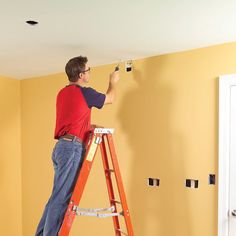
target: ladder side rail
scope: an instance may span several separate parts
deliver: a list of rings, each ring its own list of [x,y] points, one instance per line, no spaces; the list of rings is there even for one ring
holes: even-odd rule
[[[88,146],[80,172],[71,197],[65,214],[64,219],[59,232],[58,236],[68,236],[74,219],[76,215],[76,213],[73,209],[74,205],[79,205],[85,185],[87,181],[96,153],[98,147],[98,143],[95,143],[95,142],[97,138],[101,138],[102,134],[95,134],[97,135],[93,135]]]
[[[113,141],[112,134],[108,134],[104,135],[106,136],[109,148],[111,158],[115,174],[116,182],[117,182],[118,190],[120,197],[121,202],[123,210],[125,221],[128,233],[129,236],[133,236],[134,235],[132,226],[131,219],[127,203],[126,198],[126,197],[122,181],[122,179],[118,163],[117,158],[117,157]]]
[[[105,175],[108,192],[109,197],[111,206],[114,206],[115,208],[115,212],[117,212],[117,209],[115,200],[115,196],[112,183],[111,174],[109,170],[109,164],[106,149],[105,140],[103,135],[102,140],[102,142],[100,146],[102,158]],[[115,232],[116,236],[121,236],[121,233],[117,230],[121,228],[120,227],[118,216],[113,216],[112,219],[113,219],[113,223],[115,230]]]

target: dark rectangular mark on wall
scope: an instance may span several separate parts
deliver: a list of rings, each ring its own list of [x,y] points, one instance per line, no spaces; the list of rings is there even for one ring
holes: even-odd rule
[[[148,186],[150,186],[155,187],[160,186],[160,179],[152,178],[148,178]]]
[[[190,179],[186,179],[186,187],[193,188],[198,188],[199,184],[199,181],[198,180]]]
[[[216,183],[215,174],[209,174],[209,185],[215,185]]]

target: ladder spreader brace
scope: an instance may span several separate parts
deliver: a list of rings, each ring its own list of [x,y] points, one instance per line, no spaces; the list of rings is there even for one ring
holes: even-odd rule
[[[112,206],[108,208],[99,208],[95,209],[89,208],[80,208],[76,206],[72,209],[76,211],[76,215],[85,216],[94,216],[100,218],[102,218],[114,216],[119,216],[124,214],[122,212],[118,213],[115,213],[115,208],[116,207]],[[113,212],[111,213],[97,213],[99,212]]]
[[[70,232],[75,215],[86,216],[93,216],[101,218],[108,217],[112,217],[115,232],[115,236],[121,236],[121,234],[129,236],[134,236],[131,220],[121,176],[118,163],[114,145],[112,135],[114,133],[114,129],[108,128],[99,128],[94,129],[91,135],[88,143],[86,148],[86,152],[81,170],[80,171],[76,184],[66,211],[63,222],[60,229],[58,236],[68,236]],[[98,146],[100,146],[101,153],[106,181],[110,203],[110,207],[106,208],[99,208],[95,209],[87,208],[79,208],[79,204],[91,169]],[[111,173],[114,173],[120,200],[115,199],[115,197],[111,175]],[[127,233],[122,231],[120,228],[120,224],[119,219],[120,215],[124,217],[126,228]],[[117,204],[121,204],[122,212],[117,211]],[[109,152],[111,161],[109,164],[108,157],[108,152]],[[106,146],[108,146],[108,151],[106,149]]]

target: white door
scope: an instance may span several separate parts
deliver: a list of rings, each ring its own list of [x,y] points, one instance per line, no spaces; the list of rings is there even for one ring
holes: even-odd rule
[[[231,93],[230,100],[230,142],[229,171],[229,192],[230,190],[229,197],[229,236],[236,236],[236,85],[232,86],[231,85],[230,95]]]
[[[226,75],[220,77],[220,88],[219,111],[219,175],[218,204],[218,236],[236,236],[236,75]]]

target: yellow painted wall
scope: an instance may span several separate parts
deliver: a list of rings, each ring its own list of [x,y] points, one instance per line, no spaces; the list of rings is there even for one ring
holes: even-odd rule
[[[53,177],[53,170],[51,160],[50,158],[54,143],[53,137],[55,114],[55,97],[58,89],[65,84],[66,80],[64,82],[64,75],[58,75],[54,76],[49,76],[45,78],[33,79],[29,79],[21,81],[22,121],[22,171],[23,187],[22,191],[23,201],[23,235],[34,235],[44,204],[50,194]]]
[[[21,200],[22,202],[21,193],[21,147],[20,143],[21,137],[20,117],[21,113],[20,106],[20,81],[0,76],[0,128],[1,132],[0,139],[0,206],[0,235],[9,236],[21,236],[22,228],[22,211]]]
[[[218,75],[236,73],[236,43],[222,45],[133,61],[135,71],[126,74],[122,65],[121,70],[121,78],[118,85],[117,98],[115,104],[107,106],[102,110],[94,110],[93,117],[94,123],[115,128],[115,141],[121,169],[136,236],[217,236],[217,186],[208,185],[208,174],[217,174],[218,118]],[[52,189],[53,173],[51,154],[54,143],[53,137],[55,118],[55,101],[58,90],[68,83],[65,74],[60,74],[24,80],[21,82],[22,102],[22,128],[23,132],[22,141],[23,154],[22,158],[23,196],[23,236],[29,236],[33,235],[45,204]],[[85,207],[104,207],[108,205],[105,182],[101,167],[101,161],[98,156],[91,174],[81,205]],[[111,219],[102,220],[81,217],[76,219],[71,236],[80,235],[113,235],[112,223]],[[108,74],[115,68],[113,64],[92,69],[90,85],[101,91],[106,92]],[[187,178],[200,180],[199,189],[190,189],[185,187],[185,182]],[[159,178],[161,184],[159,188],[148,187],[146,182],[148,177]]]

